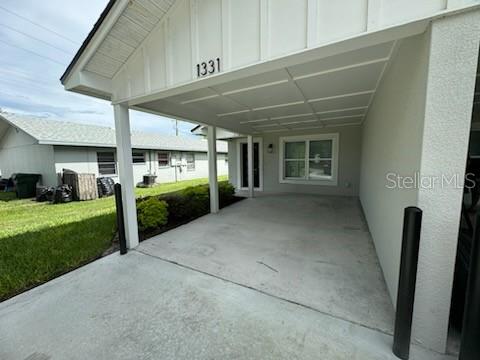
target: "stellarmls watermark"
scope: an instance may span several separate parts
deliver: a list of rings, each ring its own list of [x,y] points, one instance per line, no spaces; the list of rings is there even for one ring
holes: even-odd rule
[[[385,178],[386,180],[386,188],[391,189],[424,189],[447,188],[461,189],[466,188],[471,189],[476,187],[475,174],[471,173],[468,173],[464,175],[456,174],[445,174],[429,176],[421,175],[417,172],[412,175],[406,176],[391,172],[386,174]]]

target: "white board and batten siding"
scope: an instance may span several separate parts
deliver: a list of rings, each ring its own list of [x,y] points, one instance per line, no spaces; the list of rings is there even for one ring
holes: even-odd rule
[[[464,6],[478,1],[470,0],[322,0],[177,0],[113,77],[113,100],[118,102],[172,88],[198,80],[197,64],[220,58],[220,73],[227,72],[358,35],[435,14],[450,8]],[[145,35],[145,29],[126,23],[125,27],[132,33],[138,32],[139,38]]]

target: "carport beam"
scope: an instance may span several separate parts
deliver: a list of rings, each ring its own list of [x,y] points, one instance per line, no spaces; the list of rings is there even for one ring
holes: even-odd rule
[[[127,247],[131,249],[136,247],[139,243],[136,208],[135,193],[134,191],[135,187],[133,176],[132,156],[131,137],[129,113],[128,105],[122,104],[115,104],[114,109],[115,130],[117,149],[117,156],[119,175],[119,179],[122,186],[123,212],[125,228]]]
[[[253,168],[254,170],[253,163],[253,137],[250,135],[248,135],[247,140],[247,146],[248,168],[248,194],[250,198],[254,198],[254,179]]]
[[[207,135],[208,141],[208,160],[209,176],[210,198],[210,213],[218,213],[219,209],[218,179],[217,178],[217,161],[216,138],[216,127],[212,126],[208,126],[208,131]]]

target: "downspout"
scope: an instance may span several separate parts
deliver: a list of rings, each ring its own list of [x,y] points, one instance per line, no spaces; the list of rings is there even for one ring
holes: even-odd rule
[[[177,168],[178,170],[177,162],[178,160],[177,153],[174,152],[173,155],[174,153],[175,161],[174,167],[175,177],[175,182],[176,184],[178,180],[177,177]]]
[[[152,175],[153,175],[152,172],[152,152],[151,148],[148,152],[149,162],[149,174]]]

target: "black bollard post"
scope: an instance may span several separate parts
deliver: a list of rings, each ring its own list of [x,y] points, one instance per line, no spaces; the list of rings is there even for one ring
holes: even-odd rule
[[[459,360],[478,360],[480,357],[480,213],[476,214],[475,225],[472,246],[466,296],[463,321]]]
[[[123,202],[121,192],[121,184],[117,183],[114,186],[115,197],[116,207],[116,213],[118,232],[119,236],[120,254],[122,255],[127,253],[126,239],[125,230],[123,210]]]
[[[416,207],[407,207],[404,211],[404,219],[402,241],[402,247],[396,311],[393,348],[393,353],[399,358],[403,360],[407,360],[409,356],[411,337],[411,332],[416,282],[419,248],[422,217],[422,211]]]

